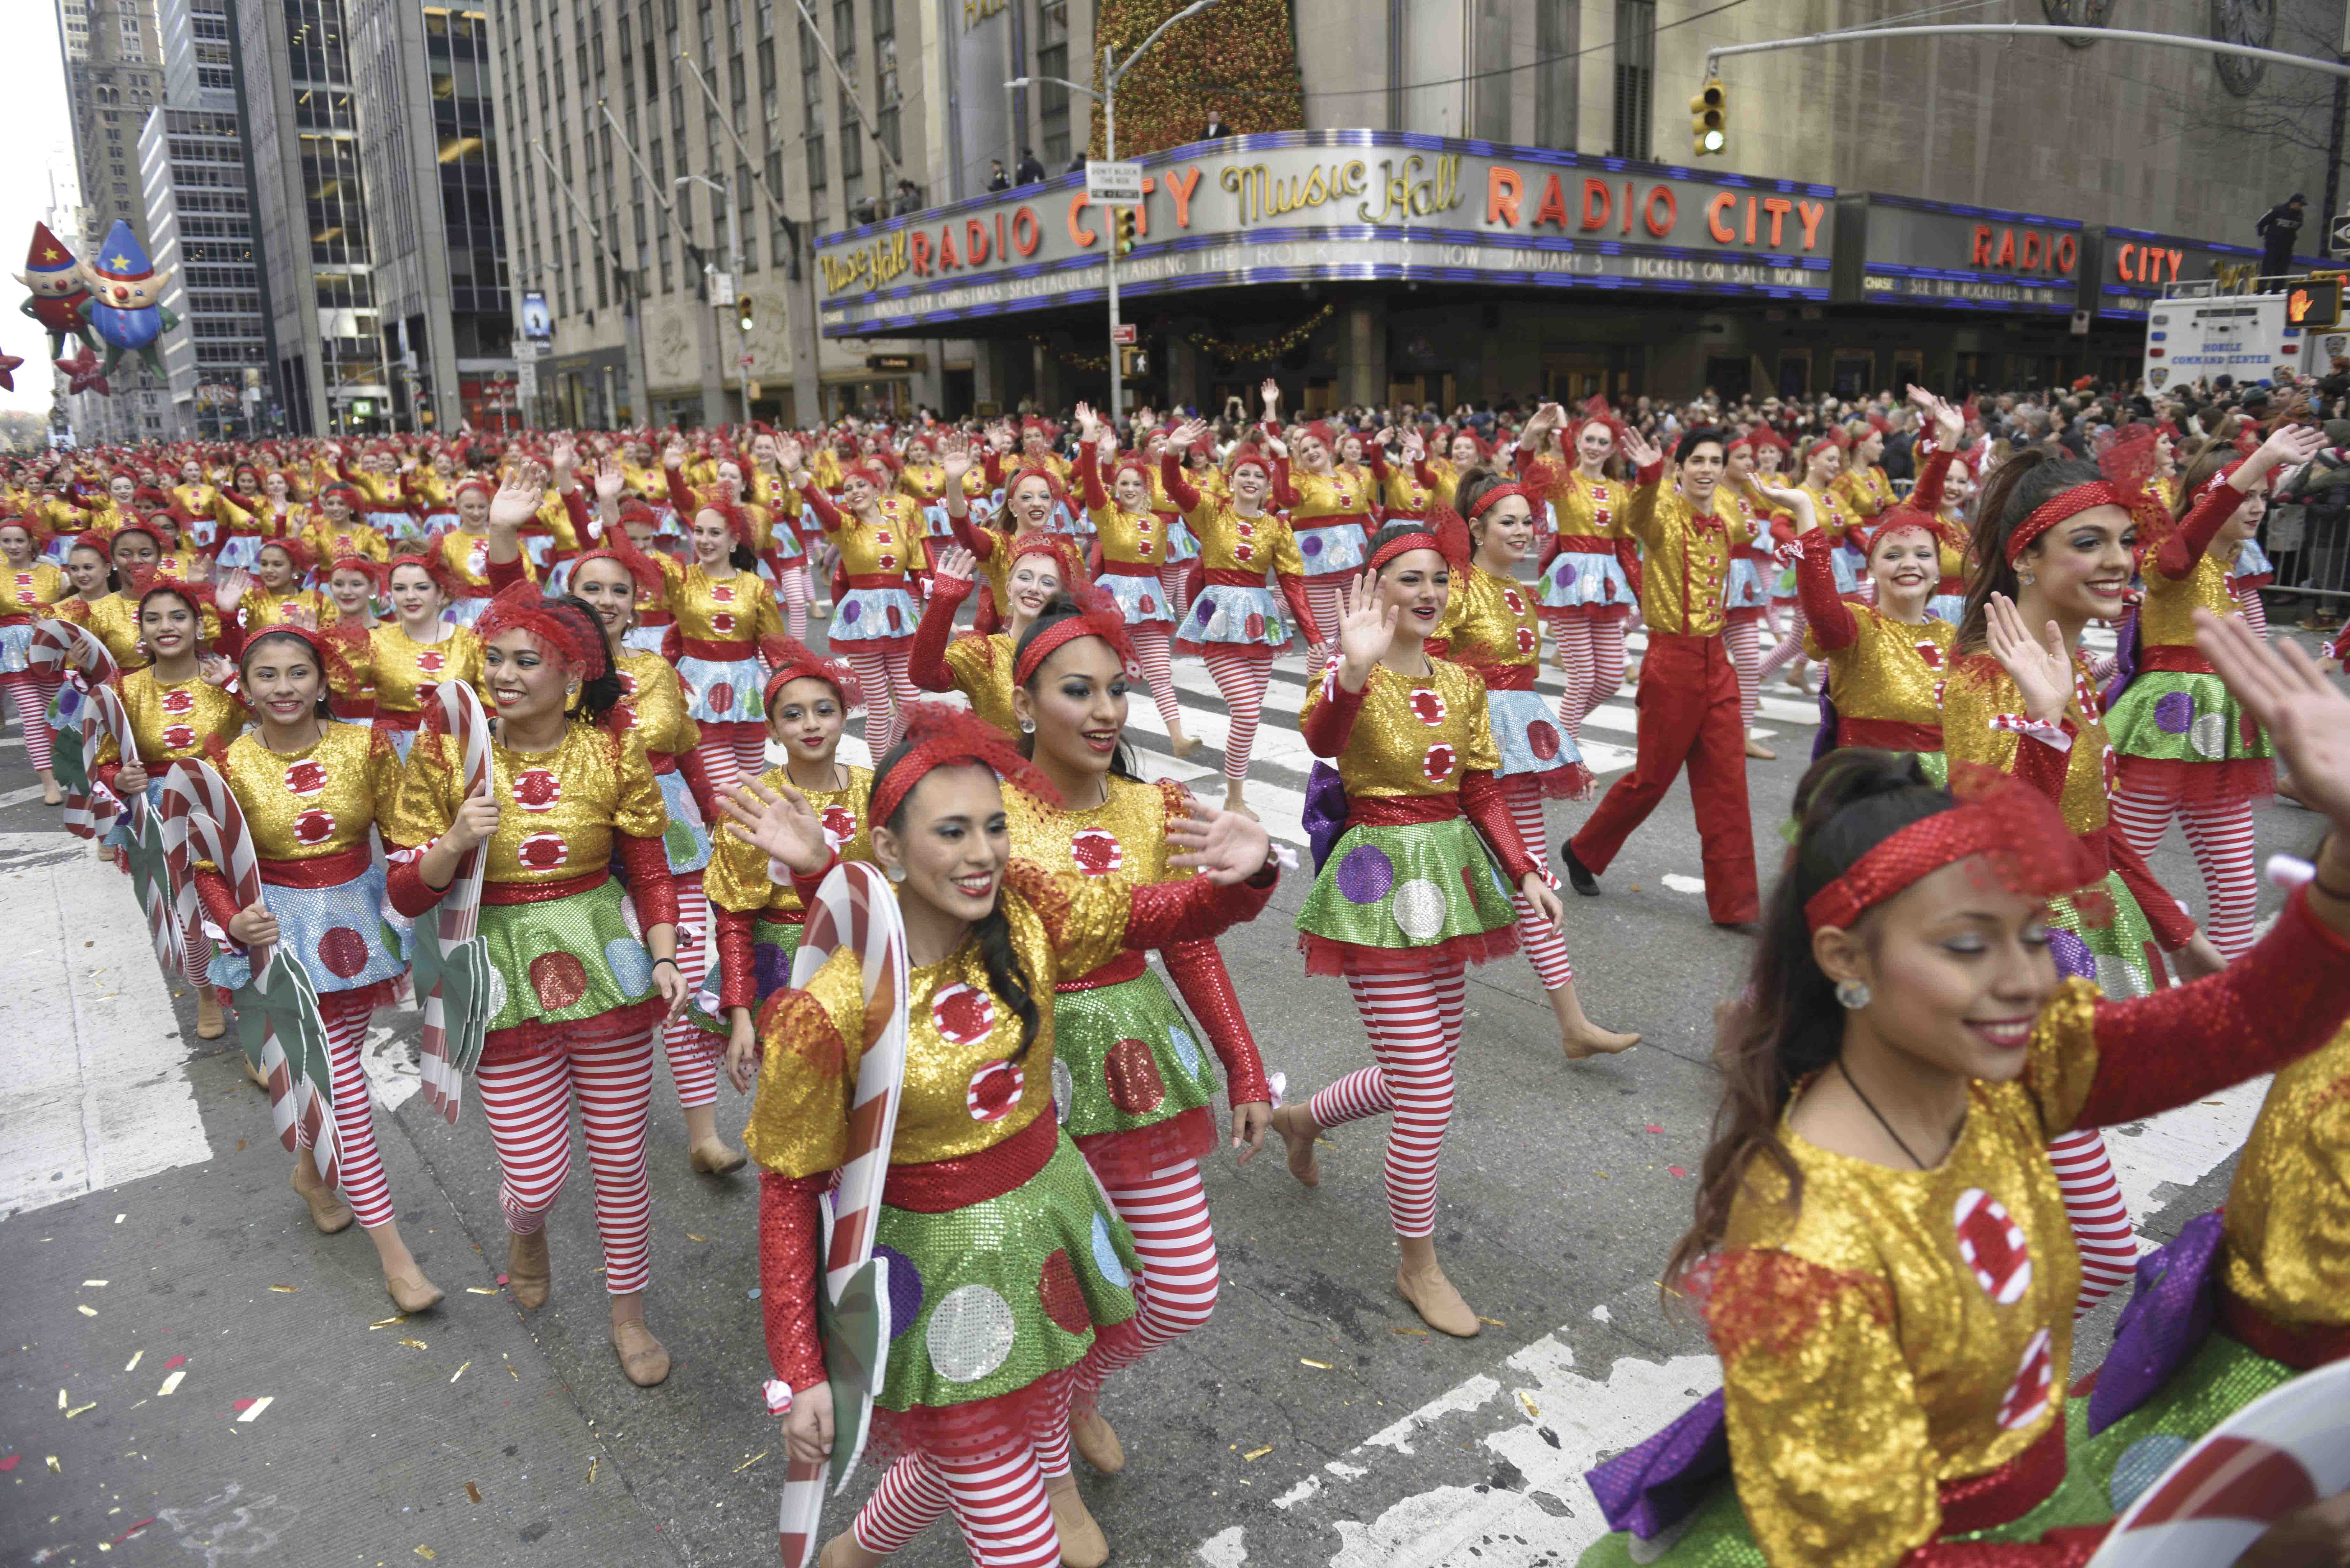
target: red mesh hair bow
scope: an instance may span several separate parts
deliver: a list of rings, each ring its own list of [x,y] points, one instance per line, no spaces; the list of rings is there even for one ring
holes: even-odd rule
[[[781,688],[795,679],[811,678],[830,684],[842,701],[845,712],[856,712],[863,704],[862,686],[850,667],[841,660],[826,659],[786,634],[774,634],[759,639],[760,653],[772,671],[764,690],[764,705],[772,706]]]
[[[1011,543],[1007,575],[1024,556],[1050,556],[1059,570],[1063,588],[1076,597],[1091,584],[1091,577],[1076,541],[1070,535],[1055,531],[1038,530],[1017,535]]]
[[[392,557],[381,567],[383,582],[388,589],[395,574],[402,567],[412,566],[424,571],[445,599],[456,597],[458,586],[446,566],[438,544],[442,535],[436,533],[428,543],[426,553],[403,555]]]
[[[507,631],[522,631],[556,659],[567,672],[577,672],[585,680],[597,680],[610,670],[609,652],[601,627],[559,601],[546,598],[537,584],[525,580],[511,585],[494,597],[476,623],[475,634],[484,647]]]
[[[908,750],[873,784],[868,820],[877,825],[887,825],[921,779],[937,767],[966,764],[987,766],[1003,782],[1015,783],[1040,800],[1056,807],[1063,804],[1059,794],[1029,759],[1024,756],[1002,732],[965,709],[935,702],[914,702],[903,706]]]
[[[2101,857],[2069,831],[2054,804],[2037,790],[1993,768],[1961,763],[1952,764],[1950,790],[1956,803],[1950,809],[1913,822],[1886,836],[1807,900],[1804,909],[1809,929],[1850,928],[1864,911],[1898,895],[1929,874],[1961,860],[1981,859],[1989,877],[2013,894],[2043,900],[2086,887],[2104,876]]]
[[[1014,671],[1014,684],[1024,685],[1052,653],[1060,648],[1086,637],[1098,637],[1109,644],[1130,678],[1139,678],[1139,659],[1130,639],[1122,608],[1113,597],[1098,587],[1083,581],[1065,584],[1065,590],[1080,607],[1079,613],[1059,618],[1027,639],[1017,653]]]
[[[1372,555],[1366,568],[1375,575],[1399,556],[1416,550],[1433,550],[1442,555],[1454,571],[1464,570],[1470,564],[1472,547],[1467,526],[1458,513],[1438,502],[1430,506],[1423,527],[1388,541]]]

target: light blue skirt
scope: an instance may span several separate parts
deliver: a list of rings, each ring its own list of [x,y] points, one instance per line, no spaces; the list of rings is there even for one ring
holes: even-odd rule
[[[1285,602],[1265,586],[1203,585],[1180,628],[1179,641],[1188,649],[1189,645],[1260,645],[1277,649],[1287,647],[1292,639]]]
[[[667,808],[668,823],[664,834],[665,850],[672,874],[697,873],[705,869],[712,854],[710,834],[681,769],[655,774]]]
[[[325,888],[266,886],[262,899],[279,924],[281,948],[300,959],[317,993],[356,990],[392,979],[408,970],[404,934],[387,925],[386,873],[382,866],[371,866],[348,882]],[[249,954],[216,945],[209,973],[213,982],[234,990],[251,982]]]
[[[251,570],[255,565],[259,550],[265,541],[256,535],[241,534],[233,535],[222,541],[215,555],[215,562],[218,568]]]
[[[1331,525],[1293,524],[1293,531],[1308,576],[1321,576],[1358,572],[1367,558],[1367,535],[1360,524],[1351,521]]]
[[[1622,564],[1614,554],[1563,551],[1554,559],[1544,578],[1542,606],[1547,608],[1611,608],[1630,607],[1638,601]]]
[[[910,590],[900,587],[880,588],[849,588],[835,608],[827,637],[832,646],[910,638],[920,618],[920,606]]]
[[[29,670],[29,647],[36,626],[34,622],[28,621],[23,624],[0,627],[0,674],[14,674]]]
[[[1118,603],[1128,626],[1149,624],[1171,625],[1173,617],[1166,591],[1157,576],[1142,576],[1106,572],[1096,583]]]
[[[1502,762],[1495,776],[1551,774],[1582,767],[1582,759],[1576,742],[1557,724],[1555,715],[1540,693],[1533,691],[1489,691],[1487,700],[1491,730]],[[1529,847],[1539,855],[1542,846],[1534,846]]]
[[[1186,563],[1197,557],[1200,548],[1198,541],[1180,514],[1168,515],[1164,530],[1167,541],[1170,564]]]
[[[719,661],[683,657],[676,660],[676,669],[687,693],[689,715],[699,722],[760,722],[763,719],[762,691],[765,677],[764,668],[757,659]]]
[[[488,597],[458,597],[444,607],[442,618],[448,623],[470,628],[476,624],[485,611],[490,602]]]
[[[1725,609],[1756,609],[1768,607],[1769,587],[1762,564],[1750,558],[1733,556],[1725,585],[1723,602]]]

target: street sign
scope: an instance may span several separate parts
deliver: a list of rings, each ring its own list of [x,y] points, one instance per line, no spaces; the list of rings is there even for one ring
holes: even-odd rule
[[[2346,212],[2332,219],[2328,233],[2328,250],[2330,254],[2338,257],[2350,256],[2350,212]]]
[[[547,350],[546,345],[527,339],[517,339],[513,344],[514,358],[520,363],[533,362],[545,356]]]
[[[1118,204],[1131,204],[1142,201],[1142,166],[1140,161],[1088,160],[1086,165],[1087,199],[1092,202]]]
[[[747,369],[751,368],[754,361],[754,354],[749,351],[743,351],[738,358],[738,365],[741,369]]]
[[[717,306],[731,306],[736,302],[735,279],[733,274],[712,270],[709,275],[711,302]]]
[[[1114,345],[1129,346],[1137,343],[1137,328],[1135,324],[1123,322],[1112,327],[1110,339]]]
[[[526,400],[534,399],[538,395],[536,363],[525,361],[518,365],[516,379],[517,393],[520,399]]]

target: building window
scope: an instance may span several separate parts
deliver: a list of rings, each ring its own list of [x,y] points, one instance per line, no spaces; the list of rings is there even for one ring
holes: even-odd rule
[[[1543,147],[1572,151],[1576,145],[1577,79],[1575,55],[1579,47],[1579,6],[1541,5],[1536,7],[1534,90],[1534,141]]]
[[[806,150],[807,180],[812,194],[812,212],[822,213],[827,182],[823,109],[823,67],[817,37],[812,28],[803,20],[799,31],[805,143]]]
[[[1616,0],[1616,57],[1613,155],[1631,159],[1646,159],[1650,155],[1653,105],[1654,33],[1656,22],[1656,0]]]
[[[1062,169],[1071,157],[1069,92],[1057,82],[1046,79],[1039,87],[1039,125],[1043,159],[1048,172]],[[1067,0],[1044,0],[1038,10],[1036,73],[1043,78],[1066,78],[1069,74]]]

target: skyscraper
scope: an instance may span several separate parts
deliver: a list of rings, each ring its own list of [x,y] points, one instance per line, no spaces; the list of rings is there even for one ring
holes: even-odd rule
[[[234,111],[163,106],[152,109],[140,139],[140,164],[145,187],[150,253],[157,267],[170,269],[179,287],[172,306],[179,320],[162,337],[162,355],[170,385],[170,436],[218,438],[255,430],[244,403],[248,370],[264,371],[269,362],[259,260],[254,238],[244,150]]]

